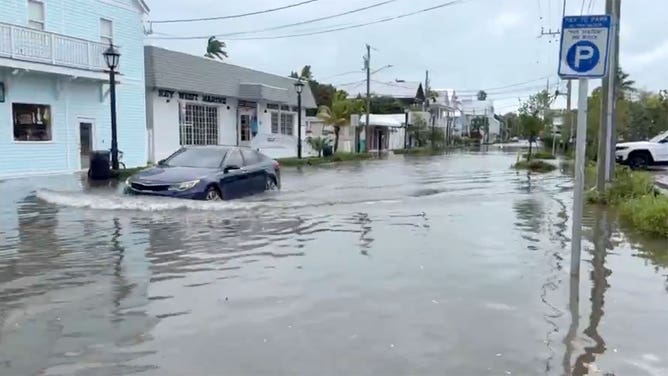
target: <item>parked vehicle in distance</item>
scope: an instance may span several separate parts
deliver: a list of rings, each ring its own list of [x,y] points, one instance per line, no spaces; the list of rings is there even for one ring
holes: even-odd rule
[[[241,197],[266,191],[280,189],[280,167],[278,162],[257,151],[245,147],[229,146],[187,146],[180,149],[167,158],[159,162],[157,166],[141,171],[126,180],[126,192],[128,193],[214,201]]]
[[[668,165],[668,130],[656,136],[648,141],[626,142],[616,144],[616,149],[615,153],[617,162],[621,164],[627,165],[635,169],[641,169],[649,166],[662,165]]]

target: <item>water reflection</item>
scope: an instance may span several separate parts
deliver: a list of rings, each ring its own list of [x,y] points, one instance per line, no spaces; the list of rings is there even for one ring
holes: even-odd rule
[[[583,333],[593,341],[593,344],[585,347],[583,353],[576,357],[573,369],[572,374],[576,376],[588,375],[591,370],[597,370],[596,364],[597,356],[605,353],[606,349],[606,344],[604,339],[599,332],[599,325],[604,315],[605,292],[609,287],[607,280],[612,271],[606,267],[606,258],[608,254],[608,250],[613,248],[610,242],[612,230],[608,217],[608,212],[597,210],[593,214],[595,218],[592,231],[592,242],[594,246],[590,253],[592,257],[591,263],[592,269],[590,276],[592,284],[590,295],[591,309],[589,317],[588,326],[584,329]],[[571,297],[571,301],[578,299]],[[571,294],[575,293],[571,288]]]

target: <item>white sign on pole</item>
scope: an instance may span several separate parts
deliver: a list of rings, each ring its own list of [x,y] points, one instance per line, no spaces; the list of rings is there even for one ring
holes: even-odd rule
[[[608,48],[610,41],[610,33],[611,17],[606,15],[568,16],[563,18],[558,73],[562,79],[579,79],[578,117],[577,121],[575,175],[571,246],[571,275],[578,278],[580,273],[581,247],[585,167],[588,92],[588,79],[604,77],[608,72]]]
[[[589,15],[587,16],[568,16],[563,18],[562,27],[559,68],[558,73],[561,78],[568,79],[593,78],[603,78],[608,72],[608,48],[610,41],[610,33],[611,17],[607,15]]]

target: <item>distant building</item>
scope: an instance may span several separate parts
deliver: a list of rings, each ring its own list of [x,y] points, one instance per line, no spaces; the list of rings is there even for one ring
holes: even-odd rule
[[[147,123],[149,138],[149,160],[156,161],[165,158],[182,146],[218,144],[248,146],[255,148],[274,158],[297,156],[297,94],[294,86],[296,79],[263,72],[210,59],[147,45],[145,52]],[[302,94],[302,141],[307,138],[305,109],[317,108],[309,85],[305,85]]]
[[[476,98],[469,99],[461,99],[461,109],[463,120],[464,129],[462,130],[463,135],[470,135],[475,131],[472,127],[474,118],[482,118],[487,124],[489,130],[481,129],[480,132],[480,136],[483,142],[490,143],[500,141],[501,133],[501,124],[494,114],[494,110],[493,101],[489,100],[479,100]]]
[[[121,53],[117,89],[118,145],[128,166],[145,165],[147,161],[145,123],[144,46],[143,20],[149,10],[142,0],[112,0],[103,1],[81,0],[2,0],[0,7],[0,114],[0,146],[2,153],[0,160],[0,177],[24,176],[38,174],[71,172],[87,168],[90,150],[111,148],[109,89],[107,68],[102,54],[113,41]]]

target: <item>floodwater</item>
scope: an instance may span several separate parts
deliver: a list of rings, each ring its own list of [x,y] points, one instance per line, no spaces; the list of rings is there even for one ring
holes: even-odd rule
[[[0,375],[558,375],[613,374],[618,376],[668,375],[668,241],[644,239],[620,229],[613,213],[587,210],[581,280],[569,278],[572,178],[559,172],[534,177],[508,169],[516,155],[495,151],[428,157],[400,157],[332,167],[283,170],[283,191],[230,202],[208,203],[123,196],[112,188],[84,189],[76,176],[0,181]]]

